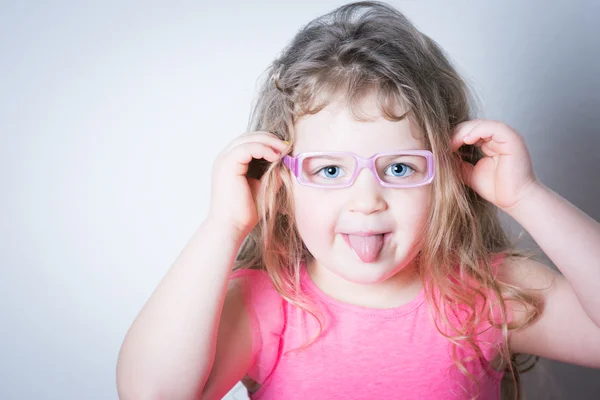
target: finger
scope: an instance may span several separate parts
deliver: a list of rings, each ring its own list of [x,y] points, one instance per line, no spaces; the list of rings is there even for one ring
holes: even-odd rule
[[[254,133],[252,134],[244,134],[232,140],[225,150],[224,152],[231,152],[235,148],[241,145],[246,143],[257,142],[269,145],[274,148],[282,147],[283,143],[279,138],[266,134],[260,134]]]
[[[248,171],[248,164],[254,159],[263,159],[273,163],[281,158],[281,154],[271,147],[265,144],[257,142],[250,142],[248,143],[244,143],[234,148],[229,154],[236,166],[235,169],[235,173],[239,175],[245,175]]]
[[[485,156],[494,157],[502,154],[502,145],[494,141],[490,138],[485,139],[480,139],[476,142],[471,145],[481,149]]]
[[[244,134],[232,141],[232,142],[226,151],[231,151],[235,147],[245,143],[254,142],[258,142],[262,143],[267,144],[272,147],[281,152],[287,151],[289,147],[289,143],[287,143],[272,133],[264,131],[256,131]]]
[[[491,157],[506,154],[506,147],[504,143],[500,143],[494,140],[478,140],[479,146],[485,155]]]
[[[484,122],[484,120],[470,120],[461,123],[455,126],[453,134],[451,140],[451,148],[452,152],[457,150],[465,144],[464,137],[468,135],[474,127]]]
[[[471,144],[483,141],[481,146],[484,151],[491,152],[498,154],[511,154],[511,150],[510,145],[511,141],[518,140],[517,136],[513,129],[500,122],[492,121],[486,121],[486,122],[472,127],[463,138],[464,144]]]

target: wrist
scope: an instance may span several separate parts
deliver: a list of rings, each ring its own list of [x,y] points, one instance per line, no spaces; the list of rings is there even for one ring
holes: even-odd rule
[[[212,236],[221,239],[230,241],[231,240],[237,243],[241,244],[246,237],[250,232],[245,230],[238,228],[232,224],[222,220],[222,219],[215,218],[209,215],[202,223],[202,227],[210,230]]]
[[[510,215],[512,217],[516,219],[525,212],[535,207],[541,197],[549,194],[549,189],[538,180],[536,179],[524,188],[522,196],[516,203],[509,207],[503,208],[503,211]]]

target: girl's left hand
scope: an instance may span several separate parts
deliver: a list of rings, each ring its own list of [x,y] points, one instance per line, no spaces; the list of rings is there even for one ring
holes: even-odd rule
[[[515,207],[530,189],[539,183],[534,174],[530,156],[523,139],[513,128],[501,122],[489,120],[472,120],[461,123],[455,127],[452,140],[452,151],[458,150],[462,145],[471,144],[481,148],[485,155],[475,166],[463,161],[462,166],[462,177],[465,183],[472,188],[482,197],[502,209],[507,210]]]

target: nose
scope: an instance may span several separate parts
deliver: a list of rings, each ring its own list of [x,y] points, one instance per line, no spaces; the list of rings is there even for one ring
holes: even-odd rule
[[[360,171],[360,172],[354,183],[350,188],[349,209],[352,212],[358,212],[366,215],[387,209],[387,204],[383,195],[383,188],[369,169],[365,168]]]

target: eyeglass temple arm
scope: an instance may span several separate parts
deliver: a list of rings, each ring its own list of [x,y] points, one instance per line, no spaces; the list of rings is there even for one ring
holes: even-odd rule
[[[286,166],[291,170],[294,175],[297,175],[297,161],[296,157],[288,156],[290,155],[286,155],[283,157],[283,161]]]

